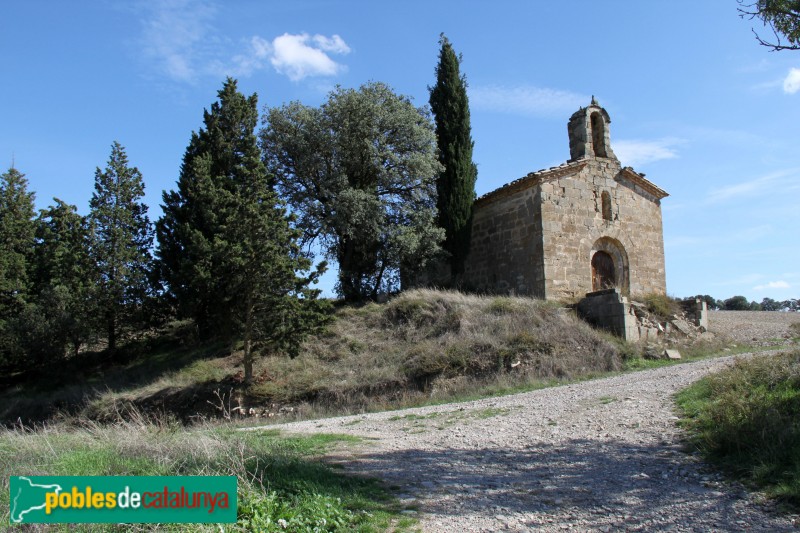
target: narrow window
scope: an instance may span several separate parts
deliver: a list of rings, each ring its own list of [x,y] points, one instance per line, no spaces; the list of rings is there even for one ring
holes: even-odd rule
[[[602,207],[602,211],[603,219],[608,221],[612,221],[612,215],[611,200],[609,192],[605,191],[601,194]]]
[[[595,112],[591,114],[592,139],[595,157],[607,157],[605,142],[604,121],[599,112]]]

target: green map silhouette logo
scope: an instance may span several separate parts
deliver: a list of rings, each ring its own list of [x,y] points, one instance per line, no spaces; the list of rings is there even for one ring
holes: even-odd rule
[[[35,483],[28,477],[20,476],[10,478],[10,496],[11,500],[10,509],[10,519],[12,523],[21,523],[23,520],[32,518],[27,514],[39,512],[44,513],[46,505],[46,494],[55,492],[57,495],[63,490],[61,486],[57,484],[41,484]]]
[[[11,476],[9,481],[10,524],[51,523],[235,523],[237,516],[237,476],[32,476]]]

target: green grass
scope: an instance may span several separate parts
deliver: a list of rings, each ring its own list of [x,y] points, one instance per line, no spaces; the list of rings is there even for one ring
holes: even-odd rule
[[[431,429],[443,430],[456,424],[462,422],[472,419],[483,420],[494,417],[507,415],[513,410],[509,408],[503,408],[489,407],[481,409],[471,410],[463,408],[441,412],[434,412],[422,415],[414,413],[402,415],[395,415],[389,418],[388,421],[402,422],[405,424],[402,430],[411,433],[419,433]]]
[[[710,460],[732,475],[800,509],[800,350],[791,352],[736,361],[732,367],[705,378],[678,394],[677,402],[685,417],[683,423],[690,433],[692,443]]]
[[[681,354],[681,360],[659,359],[648,359],[636,354],[623,360],[623,371],[636,371],[657,368],[717,357],[764,351],[774,350],[776,346],[754,346],[746,344],[731,345],[722,340],[717,339],[708,341],[700,341],[683,346],[676,347]],[[776,345],[784,340],[777,339]]]
[[[110,426],[88,424],[82,429],[47,427],[32,431],[19,429],[0,431],[0,523],[7,524],[9,519],[8,482],[10,475],[235,475],[238,479],[238,524],[223,526],[226,531],[383,531],[389,529],[404,530],[414,525],[415,521],[400,513],[403,509],[379,481],[344,475],[314,458],[330,448],[357,442],[357,438],[345,435],[321,434],[305,436],[283,435],[276,431],[236,431],[229,427],[210,427],[187,429],[172,423],[153,423],[141,420],[134,423],[121,423]],[[142,525],[143,530],[178,530],[219,531],[218,525]],[[53,530],[119,531],[116,525],[64,526],[48,527]]]

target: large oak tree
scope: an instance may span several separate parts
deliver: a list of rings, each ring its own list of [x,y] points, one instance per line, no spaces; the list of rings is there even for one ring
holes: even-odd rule
[[[438,252],[443,233],[435,224],[435,179],[441,167],[437,162],[432,124],[426,110],[415,107],[409,99],[396,94],[386,84],[373,82],[356,89],[336,88],[321,107],[309,107],[297,102],[267,110],[260,138],[266,164],[276,180],[277,188],[297,215],[297,227],[303,231],[305,244],[316,243],[339,267],[338,291],[347,300],[362,300],[399,289],[401,275],[410,275]]]

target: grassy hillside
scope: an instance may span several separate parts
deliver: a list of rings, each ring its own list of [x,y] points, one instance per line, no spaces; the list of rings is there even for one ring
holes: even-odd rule
[[[239,406],[262,416],[305,416],[336,412],[356,412],[416,404],[589,376],[621,368],[624,345],[598,332],[555,303],[523,298],[476,296],[452,292],[418,290],[406,292],[387,303],[339,307],[327,332],[307,341],[299,357],[267,356],[257,359],[254,384],[247,388],[242,385],[241,354],[225,345],[196,345],[189,325],[174,324],[157,335],[128,346],[124,363],[110,363],[97,356],[81,361],[74,361],[8,385],[0,396],[0,416],[7,423],[19,419],[24,422],[48,419],[57,411],[96,420],[114,421],[124,417],[129,408],[172,414],[185,421],[236,414]]]

